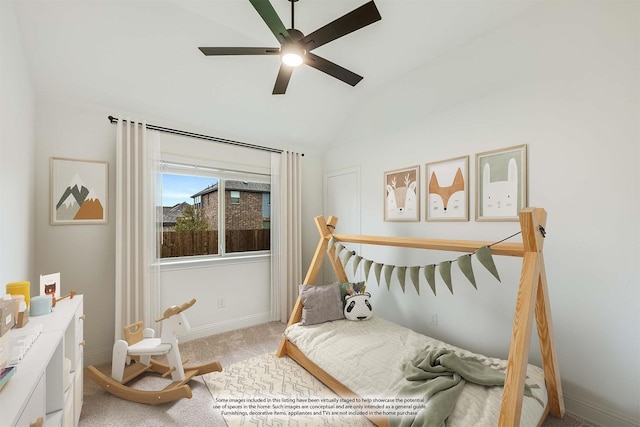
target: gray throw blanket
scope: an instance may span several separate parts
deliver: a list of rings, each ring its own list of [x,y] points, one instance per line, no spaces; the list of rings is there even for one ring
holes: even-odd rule
[[[452,411],[462,391],[466,381],[485,386],[503,386],[505,378],[504,373],[484,364],[477,358],[459,356],[451,350],[445,349],[429,349],[420,354],[404,367],[405,377],[410,383],[400,390],[396,399],[408,399],[423,398],[425,403],[424,407],[413,414],[389,417],[390,427],[442,427]],[[532,396],[528,385],[524,395]]]

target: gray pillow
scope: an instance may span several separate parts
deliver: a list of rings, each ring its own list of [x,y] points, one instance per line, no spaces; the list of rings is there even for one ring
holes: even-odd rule
[[[329,285],[299,285],[299,290],[301,301],[303,305],[301,325],[311,325],[344,318],[343,305],[340,296],[340,289],[338,284],[333,284]]]

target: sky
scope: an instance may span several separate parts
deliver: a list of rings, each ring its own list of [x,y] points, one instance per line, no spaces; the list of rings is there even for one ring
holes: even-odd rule
[[[179,203],[186,202],[193,205],[193,200],[191,196],[211,185],[217,183],[217,178],[169,174],[162,174],[162,206],[173,206]]]

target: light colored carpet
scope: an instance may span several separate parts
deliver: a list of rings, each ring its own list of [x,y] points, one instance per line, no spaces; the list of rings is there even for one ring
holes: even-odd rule
[[[154,406],[130,402],[111,395],[85,376],[84,387],[84,402],[80,419],[80,427],[131,426],[179,426],[192,427],[198,426],[219,427],[226,427],[227,425],[220,411],[215,408],[212,393],[217,393],[214,387],[210,393],[203,377],[198,377],[189,382],[193,396],[191,399],[182,399],[175,402]],[[267,353],[274,355],[286,325],[276,322],[271,322],[250,328],[233,331],[180,344],[182,359],[188,359],[194,364],[215,360],[220,361],[224,371],[234,372],[233,364]],[[542,427],[596,427],[595,425],[568,415],[561,420],[549,416]],[[149,375],[140,379],[134,386],[145,389],[162,389],[168,380],[160,378],[156,375]],[[105,364],[96,366],[108,375],[110,374],[110,365]],[[292,425],[287,423],[273,426],[281,427]],[[295,363],[286,359],[278,359],[289,361],[281,363]],[[286,379],[286,375],[281,376]]]
[[[288,357],[277,358],[272,352],[230,365],[224,372],[217,372],[205,375],[205,382],[211,392],[215,408],[220,410],[229,427],[262,426],[321,426],[367,427],[374,426],[365,417],[347,414],[353,410],[344,406],[332,391]],[[325,409],[317,408],[324,405]],[[309,405],[309,400],[315,402]]]

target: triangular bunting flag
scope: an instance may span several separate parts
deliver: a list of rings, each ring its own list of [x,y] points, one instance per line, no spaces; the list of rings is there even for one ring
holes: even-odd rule
[[[409,268],[409,276],[419,296],[419,266],[402,266],[386,265],[369,260],[349,250],[332,236],[329,241],[328,252],[335,247],[335,260],[340,259],[344,267],[353,256],[353,271],[354,277],[360,264],[364,260],[364,267],[365,281],[369,281],[369,274],[373,266],[378,287],[381,283],[380,277],[383,269],[387,286],[390,290],[393,269],[397,269],[397,278],[404,294],[405,291],[406,272]],[[481,264],[499,281],[501,280],[494,262],[489,245],[476,249],[475,254]],[[465,276],[476,290],[477,286],[471,260],[472,254],[466,254],[457,258],[456,262]],[[453,289],[451,273],[451,265],[453,261],[447,261],[437,264],[439,273],[449,290],[453,295]],[[434,295],[436,295],[435,264],[424,266],[424,275]]]
[[[406,271],[406,267],[402,266],[403,267],[398,266],[400,267],[396,267],[397,271],[397,277],[401,286],[403,293],[405,292],[405,285]]]
[[[381,282],[380,278],[381,272],[383,265],[379,263],[374,263],[374,270],[376,277],[376,281],[377,279],[378,286],[380,286]]]
[[[336,241],[335,237],[332,236],[329,241],[328,243],[327,250],[328,251],[335,245],[337,241]]]
[[[475,254],[480,263],[499,281],[501,281],[497,270],[493,260],[490,248],[487,245],[476,250]]]
[[[353,261],[353,272],[354,276],[356,275],[357,271],[357,269],[362,259],[362,257],[361,256],[356,254]]]
[[[440,275],[452,294],[453,294],[452,284],[451,279],[451,261],[445,261],[438,264],[438,267]]]
[[[342,259],[343,263],[343,267],[347,267],[346,266],[350,259],[355,253],[354,251],[346,250],[346,251],[343,258]]]
[[[410,277],[418,295],[420,294],[419,285],[419,267],[415,266],[411,266],[410,268],[409,266],[409,273]]]
[[[373,261],[369,260],[370,259],[365,259],[364,262],[364,266],[365,282],[368,281],[369,274]]]
[[[428,265],[424,266],[424,270],[423,272],[425,277],[435,297],[436,294],[435,275],[435,267],[436,267],[433,263],[432,265]]]
[[[392,273],[395,267],[396,266],[390,265],[384,265],[384,274],[386,282],[388,289],[390,289],[390,285]]]
[[[472,268],[471,258],[471,254],[461,255],[458,259],[457,257],[457,262],[460,269],[467,278],[471,283],[476,290],[477,288],[476,283],[474,275]]]

